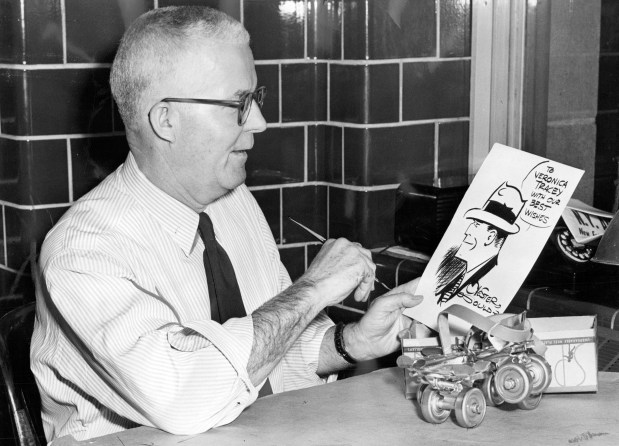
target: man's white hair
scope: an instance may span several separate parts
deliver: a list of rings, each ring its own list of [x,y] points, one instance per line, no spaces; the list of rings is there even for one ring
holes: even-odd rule
[[[121,41],[112,66],[110,77],[111,90],[126,128],[137,129],[140,114],[145,114],[153,104],[143,103],[144,98],[158,81],[170,76],[178,59],[191,48],[196,39],[218,43],[241,45],[249,45],[249,35],[241,23],[223,12],[211,8],[198,6],[180,6],[154,9],[138,17],[126,31]]]

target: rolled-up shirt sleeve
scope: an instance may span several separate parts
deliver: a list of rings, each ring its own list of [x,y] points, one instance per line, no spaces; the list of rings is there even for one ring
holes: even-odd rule
[[[141,424],[153,426],[174,433],[188,434],[202,432],[212,427],[230,422],[255,400],[257,393],[248,376],[246,368],[253,341],[252,317],[230,319],[222,325],[210,320],[181,321],[173,305],[157,290],[149,290],[134,282],[119,261],[100,253],[74,251],[54,258],[43,270],[48,295],[64,320],[108,376],[108,380],[95,373],[84,374],[81,367],[51,367],[62,372],[77,387],[87,389],[89,394],[115,413]],[[82,351],[67,355],[56,355],[56,361],[84,360]],[[63,351],[79,348],[71,343],[61,346]],[[73,267],[78,262],[79,270]]]

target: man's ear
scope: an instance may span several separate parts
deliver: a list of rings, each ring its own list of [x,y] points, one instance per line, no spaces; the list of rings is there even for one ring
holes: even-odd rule
[[[483,244],[486,246],[490,245],[492,243],[496,240],[498,232],[496,229],[490,229],[488,230],[488,234],[486,240],[487,241]]]
[[[178,127],[177,113],[172,110],[167,102],[159,102],[152,107],[149,114],[149,121],[152,129],[158,137],[169,142],[174,142],[176,138],[177,127]]]

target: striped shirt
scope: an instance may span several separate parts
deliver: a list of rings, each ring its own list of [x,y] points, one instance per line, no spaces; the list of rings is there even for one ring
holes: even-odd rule
[[[203,258],[204,245],[197,231],[199,215],[154,186],[139,170],[131,153],[126,162],[94,189],[73,205],[46,237],[39,257],[44,286],[37,288],[37,314],[31,347],[31,365],[41,393],[43,422],[47,440],[69,434],[80,440],[111,433],[139,425],[148,425],[179,434],[194,434],[231,422],[256,399],[258,390],[252,385],[246,369],[253,342],[252,316],[231,319],[222,324],[210,320],[210,307]],[[234,267],[246,310],[248,314],[290,285],[290,278],[282,264],[269,226],[250,191],[243,185],[206,207],[206,211],[212,219],[217,239],[227,252]],[[332,323],[322,312],[309,326],[268,377],[275,393],[310,386],[334,380],[334,375],[325,380],[316,375],[320,346],[325,332]]]

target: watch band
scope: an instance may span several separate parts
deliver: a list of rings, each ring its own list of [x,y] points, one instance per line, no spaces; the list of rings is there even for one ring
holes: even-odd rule
[[[355,364],[358,362],[346,351],[345,342],[343,338],[343,331],[346,324],[340,322],[335,326],[334,339],[335,347],[338,354],[343,358],[350,364]]]

